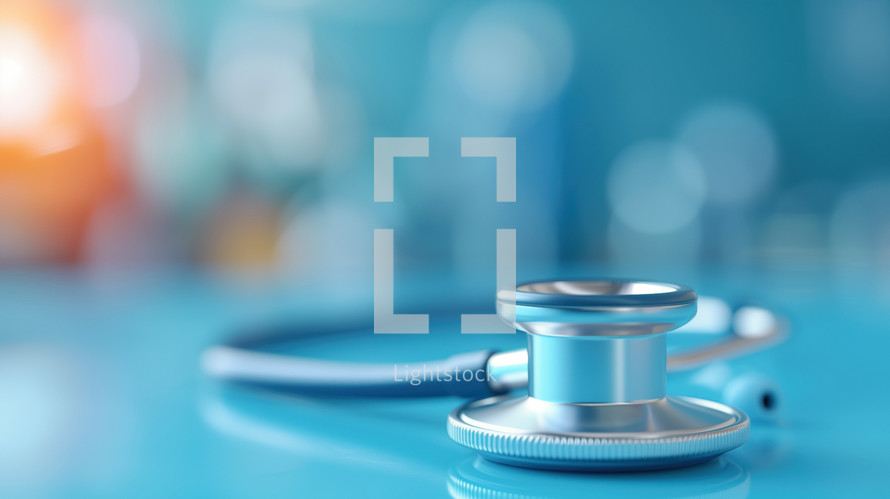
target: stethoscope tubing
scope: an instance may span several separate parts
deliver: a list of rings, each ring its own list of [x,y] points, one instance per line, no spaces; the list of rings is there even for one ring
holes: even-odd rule
[[[528,384],[526,350],[501,351],[483,350],[463,353],[439,360],[397,364],[364,363],[331,361],[259,351],[258,347],[271,342],[306,337],[305,333],[298,335],[269,330],[262,333],[239,337],[227,343],[210,347],[202,355],[202,369],[211,377],[223,381],[317,397],[408,398],[421,398],[451,396],[477,398],[525,388]],[[753,334],[742,334],[733,327],[716,342],[699,348],[670,354],[667,359],[667,371],[674,372],[697,368],[712,362],[747,355],[770,347],[786,338],[788,326],[784,318],[766,309],[760,309],[772,317],[764,329]],[[317,335],[356,332],[367,328],[349,323],[339,327],[331,325],[303,328]],[[415,384],[409,382],[408,375],[415,372],[430,373]]]

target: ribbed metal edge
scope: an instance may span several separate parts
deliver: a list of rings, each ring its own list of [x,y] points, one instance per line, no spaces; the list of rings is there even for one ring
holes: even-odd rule
[[[725,428],[680,436],[635,438],[611,438],[573,437],[539,434],[508,433],[473,427],[461,421],[451,414],[448,419],[447,430],[450,437],[458,444],[483,453],[517,458],[582,462],[603,462],[626,461],[719,454],[740,446],[749,438],[750,424],[747,418]]]

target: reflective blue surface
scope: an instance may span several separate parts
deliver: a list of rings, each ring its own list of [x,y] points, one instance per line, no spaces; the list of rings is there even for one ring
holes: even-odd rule
[[[485,462],[451,442],[445,432],[445,416],[460,400],[312,400],[217,385],[204,378],[197,362],[202,349],[240,325],[327,313],[348,302],[358,314],[369,311],[362,293],[326,288],[309,293],[311,286],[225,280],[186,273],[105,277],[65,272],[4,272],[0,289],[0,495],[151,496],[170,493],[233,496],[370,496],[474,497],[486,494],[543,496],[686,495],[743,497],[747,495],[884,495],[890,488],[888,450],[886,353],[890,344],[887,322],[890,297],[887,275],[870,269],[825,271],[712,268],[686,272],[655,272],[641,275],[687,283],[700,292],[742,301],[753,298],[787,313],[794,327],[791,339],[771,351],[723,367],[734,372],[755,372],[768,377],[782,389],[779,422],[753,424],[750,442],[713,462],[682,470],[627,474],[590,474],[531,471]],[[368,331],[349,337],[312,338],[299,345],[301,353],[326,358],[388,362],[420,360],[488,346],[510,348],[523,345],[524,337],[458,335],[458,317],[432,315],[430,337],[376,337]],[[679,395],[696,390],[691,376],[669,376],[667,392]],[[640,275],[640,269],[595,269],[582,275]]]

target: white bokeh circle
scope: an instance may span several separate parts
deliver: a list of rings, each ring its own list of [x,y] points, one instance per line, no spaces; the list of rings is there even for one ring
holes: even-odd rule
[[[633,145],[622,153],[613,165],[608,182],[608,199],[615,216],[623,223],[636,231],[653,234],[672,232],[684,226],[697,217],[702,206],[705,194],[705,185],[702,169],[696,157],[683,147],[671,142],[650,141]]]
[[[705,175],[708,201],[718,205],[743,205],[755,199],[767,189],[775,177],[777,166],[777,148],[774,134],[764,118],[755,110],[746,105],[728,102],[718,102],[701,108],[690,116],[682,125],[677,139],[699,159]]]

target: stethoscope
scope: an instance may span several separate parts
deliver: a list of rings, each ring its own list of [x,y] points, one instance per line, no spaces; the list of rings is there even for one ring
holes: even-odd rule
[[[529,335],[527,349],[501,352],[483,351],[468,352],[441,360],[397,365],[326,361],[259,351],[264,344],[283,339],[280,333],[249,335],[209,348],[203,355],[204,372],[218,379],[307,395],[353,397],[419,397],[458,396],[475,399],[453,410],[446,424],[451,439],[492,461],[531,468],[569,470],[635,470],[669,468],[703,462],[744,444],[749,435],[750,419],[744,412],[725,404],[695,398],[665,396],[666,372],[686,370],[761,350],[781,341],[789,331],[785,319],[763,307],[743,307],[734,311],[729,332],[706,346],[667,355],[666,333],[685,325],[696,315],[698,297],[691,288],[675,284],[629,280],[537,281],[498,292],[496,301],[499,318]],[[325,333],[367,329],[360,325],[344,324],[319,331]],[[400,373],[424,372],[418,384]]]

